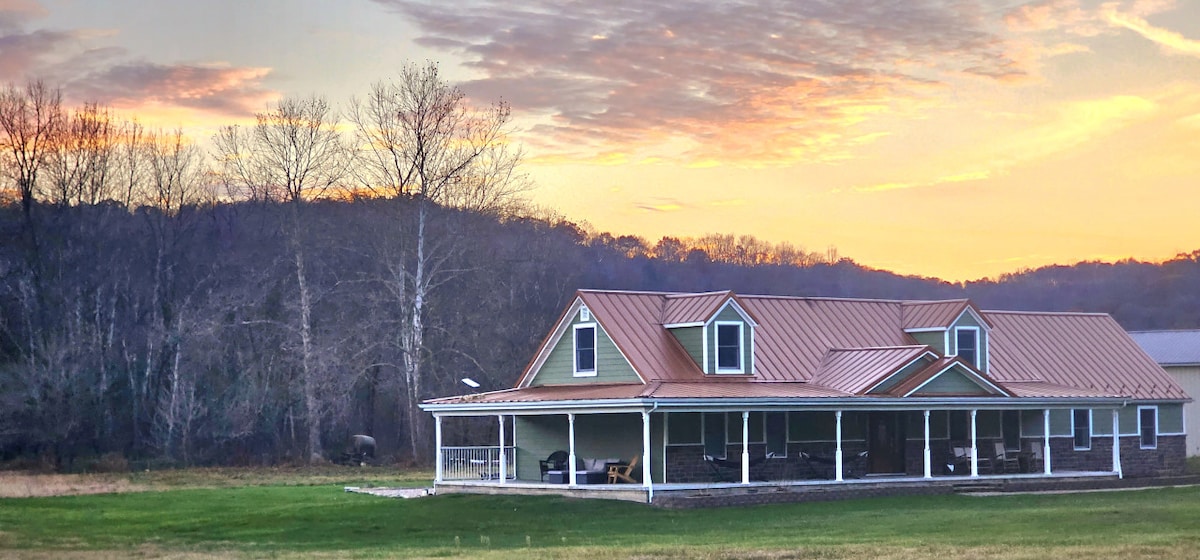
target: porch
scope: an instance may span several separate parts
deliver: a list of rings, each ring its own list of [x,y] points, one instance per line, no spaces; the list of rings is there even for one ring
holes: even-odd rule
[[[453,447],[442,444],[443,415],[435,414],[438,453],[436,483],[441,492],[549,494],[649,502],[714,491],[724,494],[786,492],[841,493],[840,486],[852,492],[896,486],[947,491],[966,484],[1001,484],[1038,479],[1122,478],[1121,451],[1136,442],[1121,442],[1119,409],[1018,408],[869,410],[865,409],[825,410],[768,409],[732,411],[659,410],[651,409],[615,409],[582,411],[522,411],[496,415],[496,446]],[[607,484],[608,478],[586,470],[581,465],[627,463],[632,459],[640,462],[632,470],[633,483]],[[544,461],[556,452],[567,460],[548,476]],[[1072,422],[1085,411],[1089,429],[1080,432]],[[1097,428],[1106,424],[1112,428],[1104,434]]]

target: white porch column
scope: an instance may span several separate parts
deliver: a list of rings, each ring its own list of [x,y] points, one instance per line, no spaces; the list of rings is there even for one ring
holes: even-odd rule
[[[641,411],[643,430],[642,436],[643,442],[642,470],[643,486],[647,488],[650,493],[647,498],[652,498],[652,488],[651,451],[651,439],[650,416],[649,411]]]
[[[569,433],[569,454],[567,467],[568,471],[568,479],[569,485],[574,486],[577,484],[576,464],[575,439],[575,413],[568,413]]]
[[[435,415],[435,446],[436,450],[435,459],[436,463],[435,472],[435,484],[443,482],[443,457],[442,434],[442,419],[440,415]]]
[[[932,477],[931,457],[930,438],[930,410],[924,410],[924,478],[928,479]]]
[[[842,411],[838,409],[835,413],[836,422],[835,437],[836,444],[835,453],[835,482],[843,482],[843,461],[842,438]]]
[[[979,477],[978,466],[977,435],[977,410],[973,409],[970,411],[971,425],[971,477]]]
[[[742,416],[742,451],[741,458],[742,484],[749,484],[750,480],[749,475],[749,462],[748,439],[748,425],[749,411],[743,411]]]
[[[506,483],[507,474],[506,471],[507,467],[506,462],[504,426],[505,428],[504,415],[498,415],[499,427],[499,482],[502,484]]]
[[[1052,471],[1051,467],[1050,444],[1050,409],[1044,409],[1043,414],[1043,428],[1044,434],[1043,451],[1044,459],[1043,457],[1044,473],[1046,475],[1050,475]]]
[[[1123,472],[1120,457],[1120,437],[1119,414],[1118,409],[1112,409],[1113,451],[1113,471],[1117,474],[1119,478],[1123,478]]]

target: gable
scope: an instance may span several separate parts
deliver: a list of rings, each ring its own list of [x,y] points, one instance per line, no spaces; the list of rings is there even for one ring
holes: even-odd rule
[[[713,374],[731,373],[750,374],[754,373],[754,324],[737,303],[734,299],[729,299],[711,319],[707,322],[703,328],[702,368],[705,373]],[[723,326],[736,326],[740,331],[740,360],[735,372],[728,368],[723,369],[719,367],[718,347],[719,329]]]
[[[975,371],[955,358],[942,358],[914,372],[912,367],[907,367],[867,392],[872,395],[886,395],[899,397],[922,396],[1013,396],[983,375]]]
[[[910,396],[964,395],[989,396],[993,394],[968,376],[962,366],[956,366],[931,379],[925,384],[912,392]]]
[[[642,383],[641,379],[593,314],[584,321],[583,314],[586,307],[577,302],[572,307],[570,313],[558,326],[540,363],[535,363],[535,369],[530,372],[526,385],[541,385],[587,383]],[[595,327],[595,373],[583,376],[575,374],[575,342],[574,337],[576,326]]]

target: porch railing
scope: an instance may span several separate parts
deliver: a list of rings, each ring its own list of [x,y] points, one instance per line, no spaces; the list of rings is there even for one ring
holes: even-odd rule
[[[499,446],[467,446],[463,447],[442,447],[442,480],[498,480],[500,471],[499,466]],[[505,471],[506,479],[512,480],[516,478],[515,459],[515,449],[512,445],[504,447],[506,467]]]

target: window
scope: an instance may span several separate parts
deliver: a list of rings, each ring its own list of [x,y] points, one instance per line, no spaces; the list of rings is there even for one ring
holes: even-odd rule
[[[763,418],[763,413],[755,411],[749,413],[748,423],[747,425],[749,433],[749,443],[754,444],[760,444],[764,443]],[[726,420],[727,428],[727,443],[741,443],[742,439],[742,414],[739,412],[729,412]]]
[[[1156,448],[1158,428],[1157,423],[1157,407],[1139,407],[1138,411],[1140,442],[1141,448],[1146,449]]]
[[[978,329],[971,327],[960,327],[955,330],[957,354],[962,360],[979,368],[978,354]]]
[[[742,323],[717,323],[717,372],[738,373],[743,373],[742,358]]]
[[[723,459],[726,457],[726,426],[725,421],[726,415],[723,413],[704,413],[704,454]]]
[[[576,376],[590,376],[596,374],[596,328],[594,324],[580,324],[575,326],[574,335],[574,372]]]
[[[1091,442],[1091,409],[1074,409],[1072,412],[1072,428],[1074,439],[1074,449],[1079,450],[1089,450]]]

